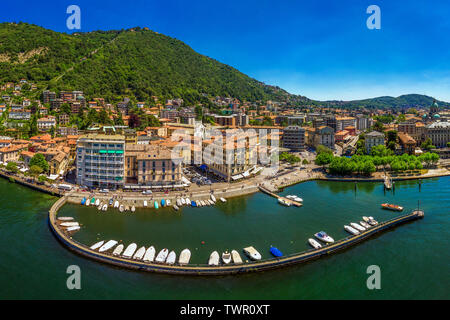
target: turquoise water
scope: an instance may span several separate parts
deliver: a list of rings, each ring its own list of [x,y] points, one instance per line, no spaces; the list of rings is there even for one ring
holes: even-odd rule
[[[416,208],[418,199],[426,218],[393,229],[343,252],[305,264],[261,273],[216,277],[193,277],[156,274],[126,270],[85,259],[65,249],[52,235],[47,224],[47,210],[56,199],[0,179],[0,258],[0,298],[64,298],[167,299],[439,299],[450,298],[448,277],[450,261],[449,250],[450,177],[423,180],[420,190],[418,181],[397,182],[395,192],[384,193],[382,183],[358,183],[355,191],[355,183],[329,182],[309,182],[286,189],[282,194],[299,194],[304,200],[304,207],[298,208],[281,206],[272,198],[260,193],[230,200],[215,207],[197,208],[184,208],[180,213],[169,209],[139,209],[136,213],[100,212],[95,208],[70,205],[64,206],[59,214],[73,216],[84,226],[73,238],[89,245],[99,240],[110,239],[122,240],[126,244],[133,242],[145,246],[154,245],[157,249],[168,248],[178,253],[186,247],[192,250],[192,263],[205,263],[213,250],[238,249],[251,245],[259,250],[264,258],[270,258],[269,248],[272,244],[286,254],[302,251],[308,248],[306,240],[318,231],[324,230],[336,239],[346,237],[343,224],[360,221],[363,215],[372,216],[380,221],[387,220],[399,214],[379,209],[382,202],[396,203],[405,207],[404,213]],[[67,290],[66,285],[66,267],[74,264],[81,268],[81,290]],[[381,270],[381,290],[368,290],[366,286],[366,267],[377,264]]]

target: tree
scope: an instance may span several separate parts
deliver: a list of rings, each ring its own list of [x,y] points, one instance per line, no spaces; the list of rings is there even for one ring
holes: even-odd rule
[[[378,121],[377,120],[373,126],[373,130],[380,132],[383,132],[384,126],[382,122]]]
[[[48,163],[43,155],[39,153],[36,153],[31,159],[29,163],[29,167],[36,166],[40,167],[43,171],[43,172],[47,172],[49,170],[49,166]]]
[[[333,151],[325,146],[321,145],[318,145],[316,149],[317,155],[318,155],[322,153],[334,154],[333,153]]]
[[[6,167],[6,170],[10,172],[16,173],[18,172],[18,168],[16,163],[11,161],[10,163],[9,161]]]
[[[428,151],[436,148],[432,143],[432,142],[431,138],[427,138],[421,145],[421,147],[423,150],[427,150]]]
[[[315,162],[317,165],[321,165],[324,166],[331,163],[333,159],[333,155],[327,152],[323,152],[319,154],[318,154],[315,160]]]
[[[302,164],[305,165],[309,164],[309,161],[307,159],[303,159]]]
[[[34,165],[30,167],[30,173],[34,176],[38,176],[38,175],[43,173],[43,169],[40,166]]]

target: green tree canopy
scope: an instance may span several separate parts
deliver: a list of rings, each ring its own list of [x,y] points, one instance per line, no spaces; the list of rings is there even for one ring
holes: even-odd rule
[[[36,153],[31,159],[29,163],[29,167],[36,166],[40,167],[43,171],[43,172],[47,172],[49,170],[49,166],[48,163],[43,155],[39,153]]]

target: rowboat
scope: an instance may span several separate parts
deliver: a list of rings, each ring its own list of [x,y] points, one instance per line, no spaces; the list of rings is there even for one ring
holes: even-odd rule
[[[121,212],[125,211],[124,210],[124,206],[122,205],[120,205],[119,210]]]
[[[395,211],[402,211],[403,209],[403,207],[393,204],[384,203],[380,206],[384,209]]]
[[[183,206],[182,205],[182,202],[180,198],[179,197],[176,201],[176,205],[179,207]]]
[[[162,199],[161,202],[161,207],[164,207],[166,204],[165,199]]]
[[[95,250],[101,247],[104,243],[104,241],[100,241],[96,243],[91,246],[90,249]]]
[[[95,202],[95,204],[97,207],[100,203],[100,201],[98,198]]]
[[[88,198],[85,203],[86,206],[89,206],[90,205],[90,201]]]
[[[360,232],[354,228],[350,226],[344,225],[344,229],[350,233],[354,235],[356,235],[360,234]]]
[[[148,262],[153,262],[155,257],[156,252],[154,247],[152,246],[150,246],[147,250],[143,258],[143,261]]]
[[[201,200],[201,201],[202,206],[206,206],[210,204],[208,202],[208,204],[203,200]]]
[[[224,198],[222,197],[220,198],[221,202],[225,203],[227,200]]]
[[[214,195],[212,194],[211,193],[210,197],[213,202],[216,202],[216,199]]]
[[[69,227],[65,230],[69,232],[75,231],[80,229],[80,226],[71,226],[73,227]]]
[[[147,207],[147,203],[148,204],[146,199],[145,201],[144,199],[143,206],[146,207]]]
[[[106,205],[105,203],[102,208],[103,211],[106,211],[108,207],[107,203]]]
[[[156,257],[155,261],[160,263],[164,263],[166,260],[168,254],[168,250],[169,249],[165,248],[161,250]]]
[[[189,249],[184,249],[180,254],[178,262],[181,265],[185,265],[189,263],[191,257],[191,253]]]
[[[322,247],[322,245],[318,242],[315,240],[311,238],[309,238],[308,241],[310,245],[316,249],[318,249]]]
[[[197,205],[195,201],[193,199],[191,202],[191,206],[193,207],[197,207]]]
[[[109,206],[112,206],[113,204],[113,199],[110,199],[109,204]]]
[[[114,208],[118,208],[119,206],[119,202],[116,200],[114,203]]]
[[[134,204],[131,208],[131,212],[135,212],[135,209],[136,211]]]
[[[171,206],[171,200],[170,199],[166,199],[166,206]]]
[[[270,250],[271,254],[276,257],[280,257],[284,255],[282,253],[278,248],[274,247],[271,247]]]
[[[367,229],[362,226],[356,223],[352,223],[354,222],[350,223],[350,226],[359,231],[364,231]]]
[[[93,197],[91,200],[91,204],[95,204],[96,199]]]
[[[231,254],[227,251],[226,250],[223,254],[222,252],[222,260],[224,264],[229,264],[232,260]]]
[[[177,212],[179,209],[179,207],[177,205],[173,205],[173,207]]]
[[[176,260],[176,253],[173,251],[171,251],[168,255],[166,261],[167,264],[174,264]]]
[[[191,200],[188,198],[186,198],[186,205],[190,205],[191,204]]]
[[[180,199],[181,205],[185,205],[186,204],[186,200],[183,198]]]
[[[243,249],[244,252],[250,259],[255,260],[260,260],[261,258],[261,254],[252,246],[251,246]]]
[[[125,209],[124,207],[125,211],[129,211],[129,206],[127,205],[125,205]]]
[[[138,260],[142,260],[143,257],[146,252],[146,248],[143,246],[139,248],[135,253],[133,257],[133,259]]]
[[[242,264],[243,262],[239,254],[236,250],[232,250],[231,253],[233,261],[236,264]]]
[[[136,243],[131,243],[133,244],[128,245],[128,247],[127,247],[122,255],[125,258],[131,258],[135,251],[136,251],[137,247]]]
[[[159,208],[158,202],[156,201],[154,201],[154,208],[157,209]]]
[[[320,240],[329,243],[333,243],[334,241],[334,239],[328,235],[323,231],[317,232],[319,233],[314,234],[315,237]]]
[[[73,217],[58,217],[57,219],[61,221],[70,221],[74,219]]]
[[[196,203],[197,207],[202,207],[201,201],[199,200],[197,200]]]
[[[83,199],[81,201],[81,205],[85,205],[86,199],[84,196]]]
[[[114,250],[112,254],[115,256],[120,255],[122,252],[124,248],[124,246],[125,245],[121,244],[117,246]]]
[[[68,227],[79,226],[79,223],[77,222],[64,222],[59,225],[63,227]]]
[[[210,256],[208,263],[209,265],[218,266],[219,264],[219,255],[217,251],[213,251]]]
[[[109,240],[109,241],[104,244],[104,245],[100,247],[99,252],[103,252],[107,251],[113,247],[118,243],[116,240]]]
[[[97,206],[97,208],[100,212],[102,208],[102,204],[101,204]]]

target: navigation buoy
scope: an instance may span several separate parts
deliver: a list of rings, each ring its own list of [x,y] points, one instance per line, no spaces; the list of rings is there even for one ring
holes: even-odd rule
[[[204,243],[205,245],[205,241],[201,241],[202,246]]]

